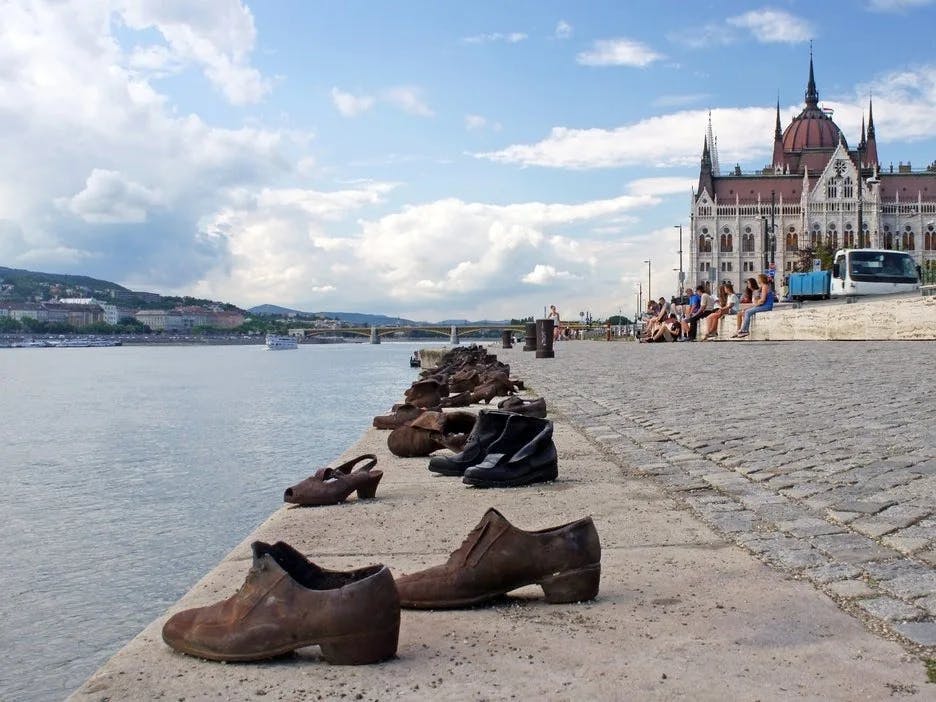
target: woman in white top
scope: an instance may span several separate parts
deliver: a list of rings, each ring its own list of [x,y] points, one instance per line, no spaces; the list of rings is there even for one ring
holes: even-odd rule
[[[723,316],[738,313],[740,304],[739,297],[734,291],[732,281],[725,281],[722,285],[722,289],[725,294],[725,303],[717,308],[707,319],[707,329],[703,341],[713,337],[717,337],[717,332],[719,321]]]

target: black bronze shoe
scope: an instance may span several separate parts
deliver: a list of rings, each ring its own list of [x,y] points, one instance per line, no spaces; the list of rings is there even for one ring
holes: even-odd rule
[[[462,476],[467,468],[479,464],[484,458],[487,452],[487,447],[500,437],[512,413],[492,410],[481,410],[461,452],[449,457],[437,456],[431,458],[428,467],[430,471],[449,476]]]
[[[483,461],[465,470],[463,483],[477,487],[512,487],[556,480],[558,473],[557,452],[552,438],[553,424],[548,420],[515,414],[509,417],[503,432],[496,441],[489,445]]]

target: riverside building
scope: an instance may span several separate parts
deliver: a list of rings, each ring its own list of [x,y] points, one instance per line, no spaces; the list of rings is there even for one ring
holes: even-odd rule
[[[778,279],[798,269],[803,252],[821,245],[830,249],[867,247],[909,251],[928,277],[936,273],[936,160],[923,170],[913,171],[910,163],[880,168],[871,99],[856,148],[851,147],[829,111],[820,107],[811,54],[804,108],[783,131],[778,100],[771,164],[756,173],[742,173],[739,166],[728,174],[721,174],[710,119],[703,147],[698,185],[692,195],[688,282],[693,285],[731,280],[737,290],[743,290],[742,280],[774,269]]]

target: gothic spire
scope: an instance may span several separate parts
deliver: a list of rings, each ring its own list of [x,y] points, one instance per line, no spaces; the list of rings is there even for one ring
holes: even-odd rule
[[[873,108],[872,99],[873,98],[869,97],[869,104],[868,127],[867,136],[869,140],[873,140],[875,137],[875,131],[873,121]]]
[[[718,157],[717,140],[713,133],[711,116],[711,112],[709,109],[708,116],[708,122],[706,136],[710,153],[711,162],[713,175],[720,176],[720,169]]]
[[[778,95],[776,106],[776,113],[775,136],[775,140],[778,140],[782,138],[780,114],[779,96]]]
[[[815,82],[814,74],[813,61],[812,46],[810,46],[809,78],[805,97],[806,107],[817,108],[819,97]]]

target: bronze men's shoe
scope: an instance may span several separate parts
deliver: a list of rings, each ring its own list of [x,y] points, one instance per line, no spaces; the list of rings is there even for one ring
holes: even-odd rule
[[[394,429],[405,424],[421,415],[426,410],[408,403],[402,403],[395,406],[389,415],[378,415],[373,418],[373,426],[378,429]]]
[[[502,410],[534,417],[542,418],[546,418],[547,414],[545,399],[541,397],[532,400],[528,400],[515,396],[509,396],[498,403],[497,407]]]
[[[408,424],[394,429],[387,438],[388,449],[395,455],[401,457],[427,456],[436,450],[447,448],[453,451],[462,451],[477,417],[470,412],[456,410],[451,412],[427,411]]]
[[[414,382],[411,386],[405,393],[405,398],[407,403],[423,408],[433,408],[438,407],[442,397],[448,395],[448,388],[443,386],[438,380],[432,379],[427,379]]]
[[[598,535],[591,517],[553,528],[530,532],[513,527],[497,510],[491,508],[446,563],[395,579],[403,608],[434,609],[466,607],[489,601],[520,587],[535,584],[542,586],[547,603],[566,603],[594,599],[599,590],[601,550]]]
[[[383,475],[383,471],[374,469],[378,458],[373,454],[365,454],[333,468],[324,468],[297,484],[284,491],[284,502],[305,506],[317,506],[337,504],[344,501],[353,492],[357,491],[358,499],[370,499],[375,497],[377,487]],[[357,463],[363,463],[357,470],[351,470]]]
[[[257,541],[252,544],[253,564],[242,587],[229,598],[209,606],[186,610],[173,615],[163,626],[162,637],[169,646],[183,653],[211,660],[228,661],[247,661],[271,658],[313,644],[320,644],[322,657],[332,664],[360,664],[373,663],[394,656],[397,649],[400,618],[399,600],[392,576],[386,566],[377,565],[346,572],[324,570],[282,541],[272,545]]]
[[[500,436],[488,446],[483,460],[465,469],[463,476],[463,483],[481,488],[515,487],[556,480],[558,473],[557,451],[553,439],[553,423],[545,419],[507,412],[508,416],[506,425]]]

